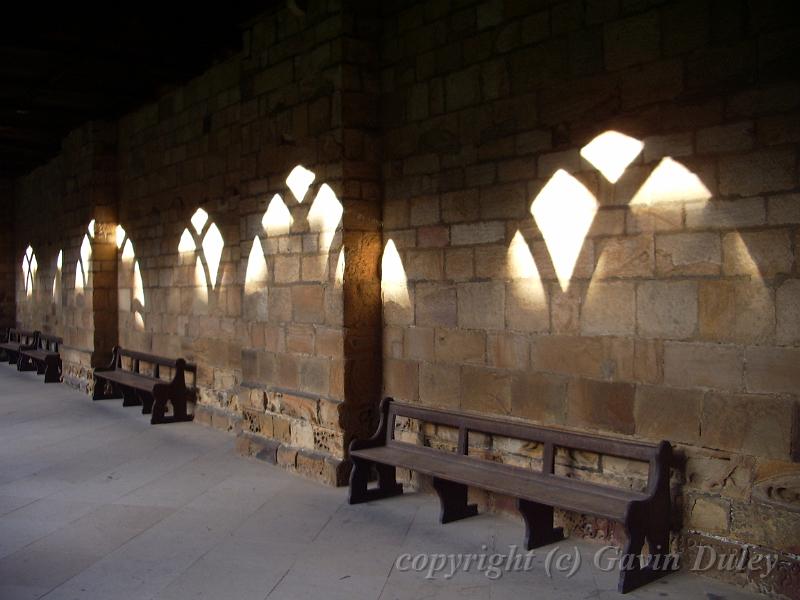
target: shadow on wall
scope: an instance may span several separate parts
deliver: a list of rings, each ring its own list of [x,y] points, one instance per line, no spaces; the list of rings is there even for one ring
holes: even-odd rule
[[[568,290],[577,266],[585,250],[585,240],[595,222],[600,204],[594,194],[579,179],[564,168],[559,168],[552,175],[533,200],[529,208],[534,224],[544,239],[546,252],[542,254],[533,253],[520,228],[513,237],[508,250],[507,267],[511,279],[527,280],[529,284],[524,293],[528,296],[544,296],[540,272],[554,272],[562,292]],[[690,203],[693,213],[713,212],[714,208],[707,205],[713,194],[699,176],[673,157],[663,156],[634,193],[613,203],[641,210],[668,209],[671,204]],[[628,168],[643,152],[646,143],[617,131],[609,130],[597,136],[580,150],[580,156],[600,172],[610,186],[614,186],[625,174]],[[412,311],[402,258],[393,240],[389,239],[385,245],[382,264],[384,303],[388,310]],[[765,273],[753,258],[749,242],[736,231],[725,240],[726,247],[740,255],[739,260],[761,275],[763,288],[763,277],[775,274]],[[613,194],[621,193],[617,187]]]
[[[118,295],[119,309],[129,313],[132,317],[134,328],[140,331],[145,331],[145,314],[146,304],[144,288],[139,262],[136,258],[134,246],[126,231],[120,224],[116,226],[116,249],[121,250],[118,277]]]

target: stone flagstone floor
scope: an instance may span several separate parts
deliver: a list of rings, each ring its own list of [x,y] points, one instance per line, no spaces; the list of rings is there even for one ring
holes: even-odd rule
[[[233,436],[191,423],[153,427],[135,408],[122,409],[120,401],[93,401],[60,384],[45,385],[40,378],[0,364],[0,599],[116,600],[129,599],[300,600],[421,599],[618,598],[615,575],[591,568],[591,557],[601,546],[567,539],[559,546],[568,552],[578,548],[584,564],[572,578],[546,575],[543,558],[551,548],[542,549],[528,572],[505,573],[494,581],[476,569],[426,580],[425,573],[397,570],[395,560],[403,554],[507,552],[522,540],[522,524],[505,517],[485,515],[445,526],[437,524],[438,506],[434,496],[413,494],[364,505],[348,506],[345,489],[331,489],[270,466],[234,455]],[[700,598],[733,600],[758,597],[696,575],[678,572],[626,596],[632,598]]]

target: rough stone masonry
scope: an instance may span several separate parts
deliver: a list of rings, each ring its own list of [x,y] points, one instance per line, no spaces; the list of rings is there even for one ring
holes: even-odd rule
[[[740,584],[791,597],[800,587],[800,187],[798,183],[800,92],[796,66],[800,29],[792,2],[688,0],[457,0],[365,2],[311,0],[304,16],[284,9],[270,11],[246,27],[242,52],[117,122],[90,122],[65,138],[60,156],[0,192],[14,197],[14,213],[0,215],[2,251],[0,309],[3,322],[63,335],[64,382],[87,390],[93,368],[106,361],[113,345],[186,358],[199,364],[199,421],[237,432],[240,450],[331,484],[344,483],[348,440],[370,433],[380,396],[622,436],[674,442],[679,460],[674,469],[676,549],[713,548],[779,553],[780,563],[770,578],[722,572]],[[576,453],[559,457],[559,470],[572,476],[642,485],[642,468],[608,457]],[[473,451],[495,460],[533,466],[542,449],[512,440],[475,438]],[[613,177],[597,165],[615,153],[607,147],[591,160],[586,147],[607,131],[639,149]],[[617,539],[613,525],[561,514],[574,534]],[[404,436],[450,448],[453,432],[404,423]],[[290,190],[286,179],[299,164],[315,177],[301,197]],[[30,294],[20,266],[29,244],[38,260]],[[503,509],[507,499],[484,497],[483,505]],[[566,210],[551,198],[581,197]],[[16,276],[16,304],[7,296]]]

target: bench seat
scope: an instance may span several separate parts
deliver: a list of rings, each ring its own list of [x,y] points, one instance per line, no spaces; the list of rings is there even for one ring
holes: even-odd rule
[[[61,381],[62,369],[59,347],[62,342],[62,338],[52,335],[39,333],[32,345],[20,347],[20,355],[17,368],[22,371],[29,371],[36,370],[37,374],[44,375],[44,383],[55,383]]]
[[[142,414],[151,414],[151,424],[192,421],[195,415],[187,413],[187,404],[196,400],[196,365],[188,364],[183,358],[173,359],[115,347],[113,351],[111,364],[105,368],[95,368],[94,373],[95,384],[93,394],[93,400],[123,398],[123,406],[142,406]],[[172,380],[162,379],[160,375],[162,366],[172,371]],[[140,363],[152,364],[152,375],[140,372]],[[185,375],[188,371],[193,377],[192,386],[186,386]],[[167,405],[172,405],[172,414],[167,414]]]
[[[536,473],[522,468],[467,456],[398,444],[355,451],[351,455],[372,461],[412,470],[427,475],[483,489],[492,492],[560,507],[575,512],[594,515],[618,521],[623,519],[632,501],[647,499],[647,494],[572,479],[560,483],[557,477]]]
[[[673,568],[674,560],[669,553],[671,504],[669,482],[672,447],[666,440],[656,444],[629,439],[613,438],[460,411],[429,408],[415,404],[398,403],[387,397],[381,404],[380,426],[370,439],[350,441],[349,454],[353,467],[350,476],[349,503],[356,504],[403,494],[402,485],[396,481],[396,468],[403,468],[431,477],[440,502],[440,523],[447,523],[476,515],[478,506],[468,503],[468,488],[473,487],[516,499],[517,507],[525,523],[525,546],[528,550],[563,540],[563,528],[554,527],[554,507],[585,515],[592,515],[622,523],[626,536],[617,589],[624,593],[664,575]],[[563,476],[555,472],[556,448],[587,452],[648,464],[647,490],[641,491]],[[542,449],[541,468],[532,469],[490,461],[470,451],[469,439],[471,434],[521,440],[539,445]],[[395,438],[397,417],[458,430],[458,439],[455,451],[447,451]],[[645,539],[648,543],[649,557],[641,556]],[[373,471],[377,473],[377,486],[369,486]]]
[[[28,347],[32,347],[37,344],[39,333],[38,331],[30,331],[11,328],[8,330],[7,341],[0,344],[0,351],[5,352],[7,362],[10,364],[16,364],[19,371],[20,365],[21,349]]]

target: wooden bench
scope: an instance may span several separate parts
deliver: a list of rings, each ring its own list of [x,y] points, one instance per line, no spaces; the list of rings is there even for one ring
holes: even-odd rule
[[[622,564],[631,566],[621,570],[617,590],[625,593],[668,572],[664,566],[669,550],[670,499],[669,478],[672,449],[667,441],[651,444],[578,433],[455,411],[446,411],[399,403],[387,398],[382,402],[380,426],[374,436],[367,440],[352,440],[349,449],[353,467],[350,478],[349,503],[354,504],[402,494],[402,485],[396,481],[396,468],[400,467],[431,476],[441,505],[440,522],[446,523],[478,514],[476,506],[467,503],[467,491],[470,486],[515,498],[526,527],[525,545],[528,550],[564,539],[562,528],[553,528],[553,508],[557,507],[578,513],[593,515],[623,523],[627,536]],[[557,447],[625,458],[649,463],[647,490],[642,492],[578,480],[555,474],[555,453]],[[540,443],[543,447],[542,471],[537,471],[490,461],[469,454],[469,436],[472,432]],[[395,436],[396,417],[403,417],[458,429],[457,452],[449,452],[400,441]],[[640,556],[646,538],[651,558],[643,565],[633,558]],[[373,467],[378,473],[377,487],[368,486]]]
[[[20,347],[20,355],[18,365],[19,370],[24,371],[36,370],[37,374],[44,375],[45,383],[59,382],[61,378],[61,362],[59,348],[63,342],[62,338],[52,335],[39,333],[33,345]]]
[[[37,342],[39,331],[30,331],[11,328],[8,331],[8,341],[0,344],[0,349],[6,353],[6,359],[9,364],[16,364],[19,370],[20,351],[21,347],[27,347],[34,346]]]
[[[187,412],[187,403],[196,400],[196,366],[188,363],[182,358],[172,359],[115,347],[110,365],[106,368],[95,368],[94,373],[95,383],[93,400],[116,398],[123,398],[123,406],[142,406],[142,414],[151,414],[151,424],[191,421],[195,416]],[[160,378],[162,366],[172,370],[172,379],[168,381]],[[152,364],[152,374],[140,373],[140,363]],[[192,386],[188,388],[185,381],[185,372],[191,373],[193,377]],[[167,415],[167,402],[172,405],[172,413]]]

